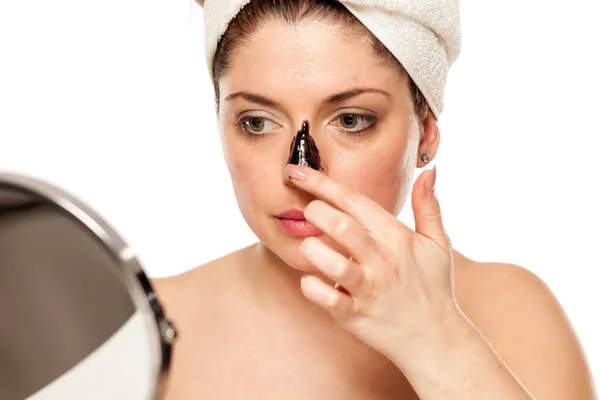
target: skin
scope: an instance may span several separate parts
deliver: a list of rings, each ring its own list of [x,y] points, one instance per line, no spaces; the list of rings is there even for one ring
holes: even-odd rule
[[[332,24],[309,20],[293,25],[270,19],[235,53],[231,69],[220,82],[219,121],[224,152],[241,212],[260,242],[183,274],[152,282],[167,312],[180,330],[166,391],[167,399],[207,398],[314,399],[459,399],[472,398],[501,399],[595,399],[586,359],[564,312],[546,285],[526,269],[510,264],[475,262],[452,248],[441,221],[441,208],[434,193],[435,171],[425,171],[414,184],[411,201],[415,214],[415,233],[395,219],[408,198],[415,169],[424,166],[417,156],[426,152],[433,160],[441,137],[431,112],[421,121],[415,116],[406,77],[374,57],[365,41],[352,41]],[[311,122],[311,134],[320,150],[324,172],[286,166],[290,142],[305,118]],[[304,208],[306,218],[325,233],[317,238],[301,239],[286,235],[273,216],[291,208]],[[349,135],[352,124],[341,123],[342,114],[369,114],[378,122],[360,135]],[[267,118],[249,124],[263,135],[251,136],[238,126],[240,115]],[[338,102],[326,102],[329,97],[355,88],[373,89]],[[336,280],[349,289],[349,296],[331,287]],[[239,92],[253,93],[272,102],[260,102]],[[357,129],[369,125],[361,119]]]

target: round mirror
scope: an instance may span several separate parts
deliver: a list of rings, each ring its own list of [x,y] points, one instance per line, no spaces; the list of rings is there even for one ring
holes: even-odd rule
[[[171,348],[176,336],[175,328],[165,317],[161,306],[147,278],[135,256],[116,232],[95,213],[71,195],[48,183],[24,175],[0,173],[0,317],[0,400],[20,399],[44,400],[55,399],[155,399],[160,397],[170,362]]]

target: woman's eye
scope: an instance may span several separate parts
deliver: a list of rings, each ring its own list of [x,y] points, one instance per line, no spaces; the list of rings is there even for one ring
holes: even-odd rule
[[[354,115],[348,114],[347,115],[343,115],[341,118],[341,123],[343,127],[347,129],[351,129],[355,128],[358,122],[358,118]]]
[[[265,123],[264,119],[260,118],[252,118],[247,121],[247,124],[250,128],[251,129],[255,131],[261,131],[264,129]]]
[[[375,121],[375,117],[367,115],[355,114],[343,114],[338,117],[340,127],[347,131],[348,133],[353,134],[357,134],[366,130],[370,128],[374,125]]]
[[[246,117],[239,121],[238,125],[247,133],[251,135],[261,135],[267,133],[275,128],[275,123],[267,118],[251,116],[250,117]]]

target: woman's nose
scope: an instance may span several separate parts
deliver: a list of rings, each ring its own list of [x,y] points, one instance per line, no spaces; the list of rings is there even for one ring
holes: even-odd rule
[[[310,136],[309,129],[309,124],[307,120],[303,120],[301,128],[291,142],[289,159],[287,163],[292,164],[309,167],[318,170],[323,171],[320,154],[314,139]]]

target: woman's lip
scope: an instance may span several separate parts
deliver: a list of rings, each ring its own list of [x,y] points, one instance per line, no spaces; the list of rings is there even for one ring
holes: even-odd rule
[[[304,211],[300,209],[290,209],[276,216],[280,219],[291,220],[304,221],[305,219],[304,215]]]
[[[304,210],[293,208],[295,209],[290,209],[278,215],[277,220],[281,228],[288,234],[292,236],[299,237],[317,236],[323,233],[304,218]]]
[[[319,236],[322,232],[317,228],[309,222],[303,219],[302,220],[292,219],[278,218],[279,225],[286,233],[292,236],[298,237]]]

